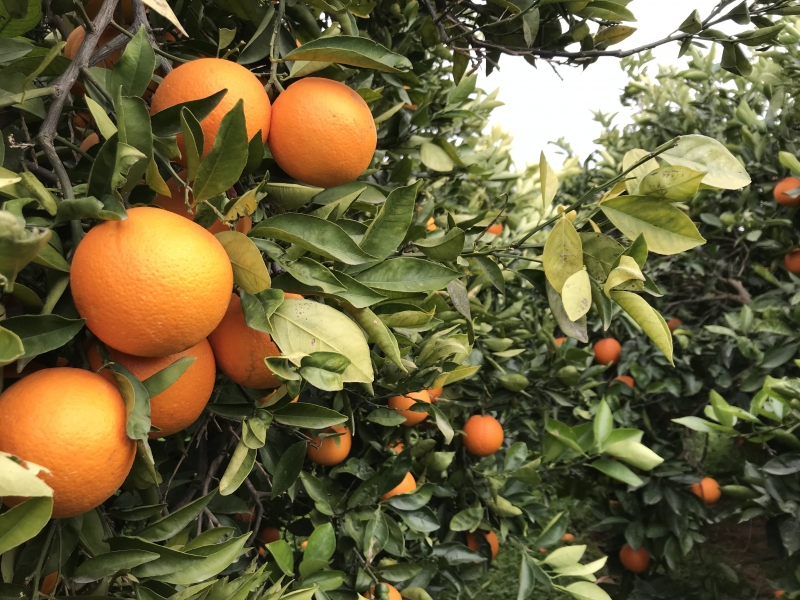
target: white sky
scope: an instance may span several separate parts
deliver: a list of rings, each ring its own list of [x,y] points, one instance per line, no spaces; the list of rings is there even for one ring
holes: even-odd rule
[[[494,71],[487,79],[484,68],[477,84],[488,92],[500,88],[499,99],[506,104],[492,112],[491,125],[499,124],[514,137],[511,154],[520,169],[527,163],[538,163],[540,153],[543,149],[551,164],[560,165],[563,160],[556,147],[547,144],[563,136],[582,160],[595,148],[593,141],[599,134],[601,126],[593,120],[592,111],[600,110],[606,113],[620,113],[615,122],[619,124],[630,121],[619,101],[619,96],[626,83],[626,77],[617,59],[609,57],[601,58],[586,69],[564,67],[559,69],[563,82],[544,61],[535,69],[520,57],[502,56],[499,70]],[[718,0],[632,0],[629,7],[639,21],[630,24],[638,30],[625,41],[611,48],[625,49],[639,46],[664,37],[675,31],[684,19],[696,8],[704,19]],[[658,63],[665,64],[677,62],[678,44],[672,43],[657,48],[654,52]]]

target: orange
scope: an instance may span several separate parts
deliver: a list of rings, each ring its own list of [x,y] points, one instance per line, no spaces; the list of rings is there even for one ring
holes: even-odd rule
[[[561,536],[561,541],[567,544],[571,544],[575,541],[575,537],[574,534],[570,533],[566,533]]]
[[[718,483],[715,479],[708,477],[704,477],[701,481],[696,483],[691,486],[692,493],[702,500],[707,505],[715,504],[721,498],[721,491]]]
[[[595,361],[600,364],[608,365],[619,362],[621,354],[621,346],[619,342],[612,338],[606,338],[596,343],[593,347]]]
[[[473,415],[467,421],[463,427],[464,435],[462,439],[465,448],[471,454],[482,457],[492,455],[502,446],[504,438],[504,432],[502,427],[498,420],[489,415]]]
[[[219,368],[234,382],[247,387],[259,389],[280,387],[281,383],[266,365],[264,359],[270,356],[279,356],[280,352],[270,335],[248,327],[246,323],[239,296],[234,293],[229,296],[229,306],[220,324],[208,337]]]
[[[194,220],[194,215],[186,204],[184,198],[184,187],[179,185],[175,178],[171,178],[166,182],[171,192],[170,196],[158,194],[154,200],[153,203],[168,211],[181,216],[190,220]],[[236,223],[236,231],[246,234],[252,229],[252,221],[250,217],[241,217]],[[219,233],[225,231],[230,231],[230,227],[218,219],[206,229],[213,234]],[[186,172],[178,173],[183,178],[185,178]]]
[[[300,545],[300,547],[301,551],[305,551],[306,548],[308,544],[308,540],[303,540]]]
[[[630,545],[625,544],[620,551],[619,556],[622,565],[628,570],[634,573],[642,573],[647,569],[650,563],[650,556],[646,550],[642,545],[638,550],[634,550]]]
[[[115,11],[114,19],[120,22],[120,13],[123,17],[127,25],[131,25],[134,20],[134,12],[131,0],[122,0],[121,7],[118,5]],[[87,0],[84,5],[85,10],[90,19],[94,20],[103,4],[102,0]]]
[[[65,518],[79,515],[98,506],[115,493],[127,476],[133,463],[137,445],[126,435],[126,408],[118,389],[99,375],[86,370],[64,367],[41,370],[28,376],[7,389],[0,397],[0,450],[49,469],[50,474],[40,473],[40,477],[54,490],[53,518]],[[22,499],[5,499],[7,505],[18,504]]]
[[[800,179],[793,177],[787,177],[777,184],[773,190],[773,194],[776,201],[783,206],[792,207],[797,207],[800,203]]]
[[[785,590],[780,589],[782,590],[776,590],[774,593],[774,597],[777,598],[784,596],[786,592],[785,591]]]
[[[64,56],[73,61],[77,53],[86,36],[86,31],[83,26],[78,26],[68,35],[63,51]],[[112,69],[121,56],[121,50],[116,50],[109,55],[103,60],[95,64],[95,66],[108,69]],[[112,27],[108,27],[99,37],[96,48],[100,48],[108,43],[119,35],[118,31]],[[86,92],[84,84],[76,80],[71,89],[74,96],[84,96]]]
[[[258,399],[258,404],[268,404],[272,401],[272,397],[276,394],[278,390],[274,390],[266,396]],[[297,403],[299,400],[299,395],[292,399],[290,403]]]
[[[177,360],[184,357],[195,357],[194,361],[174,383],[165,390],[151,398],[151,423],[161,431],[149,433],[151,439],[161,438],[181,431],[196,421],[202,413],[212,394],[216,375],[214,356],[210,344],[204,339],[197,344],[181,352],[162,357],[152,358],[134,356],[109,348],[109,352],[111,360],[122,365],[142,381],[167,367]],[[97,372],[102,366],[103,362],[95,343],[90,343],[86,356],[92,369]],[[108,368],[100,372],[109,382],[116,382],[112,373]]]
[[[58,579],[58,572],[54,571],[43,578],[40,587],[40,592],[45,595],[51,595],[55,589]]]
[[[308,77],[295,82],[279,95],[274,104],[269,139],[269,149],[280,168],[292,177],[304,183],[325,188],[337,186],[357,179],[370,164],[377,144],[377,133],[371,112],[365,101],[353,90],[342,83],[317,77]]]
[[[625,375],[622,376],[614,377],[614,381],[619,381],[626,385],[631,389],[634,389],[634,380],[631,376]]]
[[[499,541],[494,531],[478,531],[477,534],[481,535],[489,545],[491,552],[491,560],[495,560],[499,552]],[[467,545],[472,550],[478,552],[480,547],[479,541],[474,533],[467,533],[466,536]]]
[[[251,524],[254,514],[254,508],[251,507],[248,512],[233,513],[233,518],[247,525]]]
[[[565,337],[559,337],[554,339],[556,346],[559,347],[568,339]]]
[[[398,439],[395,442],[388,445],[386,448],[396,454],[402,453],[404,449],[404,445],[402,441]]]
[[[388,589],[388,600],[403,600],[403,598],[399,591],[393,586],[387,583],[383,583]],[[371,587],[369,591],[365,592],[364,597],[371,600],[376,597],[375,595],[375,587]]]
[[[257,540],[263,544],[268,544],[280,540],[281,536],[280,532],[277,528],[270,526],[261,529],[257,536]]]
[[[135,356],[158,357],[180,352],[197,344],[212,332],[226,314],[233,282],[232,268],[225,250],[212,234],[190,221],[158,208],[138,207],[127,210],[128,218],[121,221],[107,221],[91,229],[78,246],[71,265],[70,282],[75,305],[91,331],[108,346]]]
[[[487,233],[495,235],[501,235],[503,232],[503,224],[499,223],[495,223],[495,224],[491,226],[487,229]]]
[[[287,292],[284,292],[284,299],[304,299],[304,296],[303,296],[299,294]]]
[[[674,331],[674,330],[683,325],[683,323],[680,319],[676,318],[670,318],[666,323],[670,332]]]
[[[416,481],[411,472],[407,472],[403,480],[394,488],[383,495],[381,500],[387,500],[397,495],[412,492],[416,489]]]
[[[441,396],[443,392],[443,387],[440,387],[436,388],[428,389],[427,391],[432,401],[432,402],[436,402]]]
[[[329,433],[334,432],[343,434],[336,437],[329,437],[322,439],[318,436],[314,437],[307,448],[307,456],[313,463],[325,466],[331,466],[339,464],[347,458],[351,449],[352,441],[352,437],[348,428],[344,426],[338,425],[326,429],[324,433]]]
[[[436,230],[437,230],[437,225],[436,225],[434,217],[431,217],[427,220],[426,225],[426,229],[428,232],[432,232]]]
[[[388,406],[393,409],[398,410],[402,416],[406,419],[404,426],[412,426],[422,422],[428,417],[428,412],[417,412],[403,409],[408,409],[418,401],[430,404],[432,399],[426,390],[415,392],[411,392],[403,396],[394,396],[389,398],[388,402]]]
[[[800,248],[795,248],[785,255],[784,260],[784,265],[787,270],[788,271],[795,274],[800,274]]]
[[[202,58],[180,65],[165,76],[152,97],[151,114],[157,113],[167,108],[187,101],[205,98],[224,89],[228,90],[214,110],[201,121],[204,138],[203,156],[207,155],[212,148],[223,117],[232,109],[239,100],[243,100],[243,106],[248,140],[253,138],[260,130],[263,143],[267,142],[270,126],[271,108],[269,98],[264,88],[257,78],[246,68],[234,62],[217,58]],[[183,156],[185,156],[185,147],[182,135],[178,135],[177,141]]]
[[[91,148],[99,143],[100,141],[99,137],[97,133],[91,133],[82,141],[80,145],[80,149],[86,152]]]

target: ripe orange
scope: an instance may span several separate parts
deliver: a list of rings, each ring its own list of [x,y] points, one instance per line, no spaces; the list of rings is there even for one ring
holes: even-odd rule
[[[251,388],[262,389],[279,387],[281,383],[266,365],[264,359],[270,356],[279,356],[280,352],[270,335],[248,327],[245,321],[244,314],[239,296],[234,293],[230,295],[228,309],[219,325],[208,337],[219,367],[232,381]]]
[[[499,541],[494,531],[477,531],[476,533],[480,535],[485,539],[489,546],[491,551],[491,560],[495,560],[499,552]],[[466,536],[467,546],[472,550],[478,552],[480,548],[480,543],[475,534],[471,533],[467,533]]]
[[[261,529],[257,536],[257,540],[263,544],[268,544],[277,541],[281,539],[281,535],[280,531],[276,528],[272,526],[268,526]]]
[[[795,274],[800,274],[800,248],[795,248],[785,255],[784,260],[784,265],[787,270],[788,271]]]
[[[620,551],[619,556],[622,565],[628,570],[634,573],[642,573],[647,569],[650,563],[650,556],[643,546],[635,551],[630,545],[625,544]]]
[[[561,536],[561,541],[567,544],[571,544],[575,541],[575,537],[574,534],[570,533],[566,533]]]
[[[487,233],[495,235],[501,235],[503,232],[503,224],[501,223],[495,223],[495,224],[491,226],[487,229]]]
[[[800,179],[793,177],[787,177],[777,184],[773,190],[773,194],[776,201],[783,206],[792,207],[798,206],[800,203]],[[792,192],[792,195],[791,195],[787,192]]]
[[[404,449],[404,445],[402,441],[398,439],[395,442],[388,445],[386,448],[396,454],[402,453]]]
[[[498,451],[503,444],[504,436],[504,432],[502,426],[497,419],[489,415],[473,415],[467,421],[463,427],[464,435],[462,439],[465,448],[471,454],[482,457],[491,455]]]
[[[568,339],[565,337],[559,337],[554,339],[556,346],[559,347]]]
[[[230,261],[222,245],[207,231],[188,220],[155,207],[130,208],[127,220],[105,222],[91,229],[78,246],[73,259],[70,275],[71,290],[75,305],[91,331],[110,347],[135,356],[158,357],[180,352],[197,344],[211,333],[225,315],[233,283],[233,275]]]
[[[285,300],[290,299],[304,299],[304,296],[303,296],[299,294],[288,292],[284,292],[284,298]]]
[[[408,472],[400,483],[394,488],[383,495],[381,500],[387,500],[397,495],[410,492],[416,491],[416,481],[411,472]]]
[[[398,411],[406,420],[403,426],[412,426],[422,422],[428,417],[428,413],[405,410],[414,405],[418,401],[431,404],[431,398],[427,391],[423,390],[416,392],[411,392],[403,396],[394,396],[389,398],[388,403],[389,407]]]
[[[437,230],[437,225],[436,225],[434,217],[431,217],[427,220],[426,225],[426,229],[428,232],[432,232],[436,230]]]
[[[300,547],[301,551],[305,551],[306,548],[308,544],[308,540],[303,540],[300,545]]]
[[[86,152],[91,148],[99,143],[100,141],[99,137],[97,133],[91,133],[82,141],[80,145],[80,149]]]
[[[201,121],[204,138],[203,157],[212,149],[222,118],[242,99],[248,140],[252,139],[260,130],[263,143],[267,142],[270,127],[271,107],[268,95],[258,78],[246,68],[234,62],[217,58],[201,58],[181,65],[165,76],[153,95],[151,106],[151,114],[157,113],[167,108],[187,101],[205,98],[224,89],[228,91],[213,111]],[[185,156],[185,147],[182,135],[178,135],[177,141],[183,156]]]
[[[683,323],[680,319],[676,318],[671,318],[666,322],[669,330],[671,332],[675,330],[677,328],[683,325]]]
[[[196,421],[203,411],[213,392],[216,372],[214,356],[210,344],[204,339],[197,344],[181,352],[162,357],[152,358],[134,356],[109,348],[109,352],[111,360],[122,365],[142,381],[167,367],[178,359],[188,356],[196,359],[176,381],[167,389],[151,398],[151,423],[161,431],[148,434],[151,439],[161,438],[181,431]],[[97,372],[102,366],[102,359],[95,344],[91,343],[88,348],[87,355],[91,368]],[[110,370],[106,369],[100,373],[113,384],[115,380]]]
[[[248,512],[241,512],[233,514],[233,518],[247,525],[251,523],[254,516],[254,512],[255,512],[253,507],[251,507]]]
[[[83,26],[77,26],[70,34],[63,49],[64,56],[73,61],[77,53],[86,36],[86,31]],[[112,27],[109,27],[101,34],[97,44],[97,48],[101,48],[119,35],[118,31]],[[94,66],[111,69],[121,56],[121,51],[117,50],[101,61]]]
[[[692,493],[702,500],[707,505],[715,504],[721,497],[721,493],[718,482],[714,479],[709,477],[705,477],[700,482],[694,483],[691,487]]]
[[[774,593],[774,597],[777,598],[784,596],[786,592],[785,591],[785,590],[780,589],[782,590],[776,590]]]
[[[441,396],[443,392],[443,387],[436,388],[432,388],[427,390],[432,402],[435,403]]]
[[[40,591],[42,594],[50,596],[55,589],[58,579],[58,572],[54,571],[43,578],[40,587]]]
[[[629,387],[630,389],[634,389],[634,380],[632,377],[627,375],[622,375],[624,376],[619,376],[614,378],[614,381],[619,381],[623,383]]]
[[[593,347],[595,361],[600,364],[608,365],[619,362],[621,354],[621,346],[619,342],[612,338],[606,338],[596,343]]]
[[[168,211],[181,216],[190,220],[194,220],[194,214],[189,212],[189,208],[186,204],[184,198],[184,187],[179,185],[175,178],[171,178],[166,182],[171,192],[171,196],[166,196],[158,194],[154,200],[153,203]],[[252,221],[250,217],[241,217],[236,223],[236,231],[246,234],[252,229]],[[212,225],[206,228],[210,233],[215,234],[225,231],[229,231],[231,229],[224,223],[217,218]],[[183,172],[178,174],[183,178],[186,172]]]
[[[122,0],[121,5],[117,6],[114,17],[116,21],[120,21],[120,15],[124,16],[124,19],[127,25],[131,25],[134,20],[134,12],[131,0]],[[84,7],[87,15],[90,19],[94,20],[103,4],[102,0],[86,0]]]
[[[352,437],[348,428],[344,426],[338,425],[326,429],[325,433],[335,432],[343,434],[336,437],[328,437],[321,440],[319,436],[315,436],[307,448],[307,457],[314,463],[319,465],[330,466],[337,465],[346,459],[351,449],[352,441]]]
[[[53,518],[66,518],[81,514],[98,506],[115,493],[127,476],[133,463],[136,447],[135,442],[127,437],[125,404],[117,388],[99,375],[85,370],[65,367],[48,369],[34,373],[11,386],[0,396],[0,450],[49,469],[50,473],[38,475],[54,490]],[[18,504],[22,499],[5,497],[8,506]]]
[[[371,112],[365,101],[353,90],[342,83],[317,77],[306,77],[289,86],[274,102],[268,147],[280,168],[292,177],[304,183],[325,188],[337,186],[357,179],[370,164],[377,144],[377,132]]]
[[[393,586],[387,583],[383,583],[388,589],[388,600],[403,600],[403,598],[399,591]],[[371,589],[364,593],[364,597],[371,600],[377,596],[374,595],[375,591],[374,585]]]

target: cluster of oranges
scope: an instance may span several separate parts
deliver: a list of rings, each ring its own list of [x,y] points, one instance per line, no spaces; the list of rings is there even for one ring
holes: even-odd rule
[[[786,177],[777,184],[773,189],[773,195],[775,200],[783,206],[793,208],[800,205],[800,179],[793,177]],[[794,248],[784,256],[784,265],[787,271],[796,274],[800,274],[800,248]]]

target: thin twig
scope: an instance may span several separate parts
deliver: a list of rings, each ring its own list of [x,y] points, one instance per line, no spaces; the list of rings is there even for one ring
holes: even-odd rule
[[[278,36],[283,19],[285,10],[285,0],[279,0],[278,10],[276,16],[276,20],[270,43],[270,77],[268,82],[268,86],[273,87],[280,92],[285,90],[278,80],[277,75],[278,60],[277,51],[277,44]]]
[[[53,520],[50,524],[38,561],[33,583],[34,587],[33,591],[32,600],[37,600],[40,593],[39,591],[41,576],[41,572],[47,555],[50,548],[57,524],[57,522]]]

